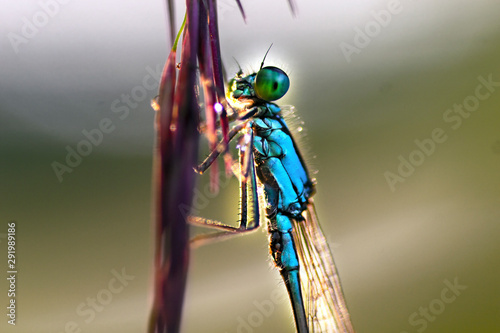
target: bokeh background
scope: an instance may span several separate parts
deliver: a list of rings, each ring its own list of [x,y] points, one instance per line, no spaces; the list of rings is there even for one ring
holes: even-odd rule
[[[297,1],[298,17],[292,18],[286,1],[242,1],[248,17],[245,25],[233,0],[219,0],[221,47],[225,68],[230,75],[238,69],[233,57],[246,69],[257,69],[268,46],[274,43],[265,64],[280,66],[291,75],[291,91],[279,103],[295,105],[308,130],[305,144],[311,148],[311,165],[317,172],[318,192],[315,198],[320,220],[335,257],[354,324],[358,332],[499,332],[500,261],[500,86],[478,89],[487,96],[454,127],[442,117],[456,104],[472,103],[481,77],[500,83],[500,2],[493,0],[407,0]],[[145,332],[151,297],[152,268],[151,167],[153,140],[153,112],[148,103],[156,94],[157,85],[151,78],[161,69],[170,47],[163,1],[26,1],[16,2],[1,0],[0,25],[0,276],[6,275],[6,222],[17,220],[17,326],[9,326],[3,313],[0,332],[60,333],[65,332]],[[280,277],[269,259],[266,233],[260,232],[201,248],[192,253],[182,332],[294,332],[290,309]],[[237,181],[231,180],[214,196],[200,195],[200,215],[227,221],[237,221]],[[85,138],[82,130],[92,131],[107,117],[113,129],[74,168],[57,179],[52,163],[66,164],[67,146],[74,150]],[[436,128],[441,128],[447,138],[391,188],[385,176],[388,171],[397,174],[402,158],[417,157],[415,140],[428,140]],[[6,279],[0,279],[0,303],[5,313],[8,300]],[[129,112],[115,112],[132,93],[135,97],[127,107]],[[361,46],[358,33],[368,29],[371,36]],[[183,4],[177,3],[177,26],[183,18]],[[121,271],[130,279],[120,284],[114,280]],[[348,56],[342,50],[348,44],[358,49]],[[204,194],[207,179],[200,176],[199,191]],[[456,283],[463,287],[452,293],[447,285]],[[375,19],[382,15],[386,20],[382,27]]]

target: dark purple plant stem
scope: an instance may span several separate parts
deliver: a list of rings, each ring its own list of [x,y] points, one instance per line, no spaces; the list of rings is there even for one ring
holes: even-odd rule
[[[222,60],[220,49],[216,2],[213,0],[208,0],[209,20],[208,18],[209,27],[210,43],[212,54],[214,73],[215,90],[217,95],[218,101],[223,107],[220,117],[221,128],[224,141],[227,146],[228,140],[229,124],[226,111],[229,106],[225,99],[224,82],[222,67]],[[226,159],[226,173],[229,173],[231,166],[228,159]],[[244,15],[243,9],[241,7],[242,14]]]
[[[197,0],[187,0],[187,27],[183,43],[179,76],[174,95],[172,89],[175,84],[175,50],[172,51],[165,67],[159,94],[159,104],[160,108],[157,123],[158,143],[155,174],[157,178],[157,211],[155,275],[155,297],[150,326],[150,332],[159,333],[179,333],[189,259],[189,231],[186,219],[191,205],[195,180],[195,174],[192,169],[197,160],[198,146],[198,122],[199,108],[195,91],[196,79],[196,58],[198,46],[199,8]]]
[[[172,45],[174,43],[175,35],[175,11],[174,0],[167,0],[167,10],[169,17],[169,23],[168,27],[167,27],[170,33],[170,37]]]
[[[288,0],[289,5],[291,12],[294,18],[295,17],[297,16],[297,7],[295,3],[295,0]]]
[[[166,182],[169,188],[169,200],[165,201],[167,211],[164,222],[172,224],[171,231],[165,234],[171,239],[164,241],[163,253],[170,259],[166,262],[164,269],[165,280],[163,294],[164,304],[163,315],[166,321],[166,333],[175,333],[179,331],[185,291],[186,280],[189,261],[189,231],[186,219],[189,212],[183,211],[181,207],[191,207],[193,192],[195,182],[193,168],[197,161],[198,143],[198,120],[199,110],[195,91],[196,79],[196,59],[198,43],[198,18],[199,12],[197,0],[188,0],[187,30],[182,51],[178,87],[176,91],[174,105],[174,116],[178,110],[176,127],[172,129],[175,134],[172,138],[173,144],[173,152],[169,157],[173,159],[164,173],[171,176]]]
[[[214,107],[216,100],[216,90],[214,82],[214,77],[212,56],[208,26],[208,14],[205,6],[200,6],[200,32],[198,56],[200,69],[201,80],[205,102],[205,108],[206,128],[205,133],[209,143],[210,150],[214,150],[216,148],[218,139],[216,133],[216,113]],[[210,170],[210,181],[212,191],[216,191],[218,188],[218,169],[216,162]]]
[[[160,83],[159,94],[155,110],[157,111],[155,117],[155,129],[156,133],[155,142],[153,168],[153,186],[155,193],[155,247],[154,270],[154,297],[148,332],[153,333],[159,331],[159,327],[163,327],[166,319],[160,316],[162,305],[163,283],[164,277],[162,272],[163,264],[163,246],[162,242],[165,232],[169,230],[170,225],[163,220],[166,215],[164,202],[168,197],[168,190],[165,184],[168,177],[164,172],[165,166],[168,161],[168,155],[172,148],[170,144],[172,135],[170,128],[172,122],[176,79],[176,64],[175,66],[178,36],[168,57],[165,65]]]
[[[242,15],[244,21],[246,24],[246,16],[242,5],[240,0],[235,0]]]

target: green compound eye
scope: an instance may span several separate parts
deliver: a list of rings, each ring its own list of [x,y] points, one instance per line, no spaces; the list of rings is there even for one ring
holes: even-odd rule
[[[257,73],[254,86],[256,94],[258,97],[266,101],[273,101],[279,99],[285,95],[288,90],[290,85],[290,81],[286,73],[280,69],[272,66],[268,66],[261,69]]]

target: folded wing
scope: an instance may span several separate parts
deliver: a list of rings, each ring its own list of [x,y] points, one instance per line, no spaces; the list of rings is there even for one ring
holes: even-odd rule
[[[338,276],[330,249],[319,225],[313,202],[311,198],[307,210],[302,213],[306,221],[294,221],[293,235],[298,254],[300,265],[300,275],[306,311],[308,318],[310,332],[321,333],[354,332],[346,305]]]

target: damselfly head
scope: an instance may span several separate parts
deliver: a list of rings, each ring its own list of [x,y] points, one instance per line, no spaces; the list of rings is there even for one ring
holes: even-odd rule
[[[269,102],[277,100],[283,97],[289,89],[290,83],[289,77],[284,71],[277,67],[271,66],[262,67],[258,72],[243,77],[239,74],[231,80],[228,85],[228,95],[233,101],[237,99],[240,103],[245,100],[254,101],[260,101]]]
[[[260,66],[259,70],[255,73],[243,77],[243,72],[238,62],[234,59],[238,65],[239,70],[235,77],[229,81],[227,97],[234,103],[240,104],[251,105],[255,103],[269,102],[277,100],[283,97],[289,89],[290,83],[289,77],[284,71],[277,67],[271,66],[264,67],[265,60],[273,44],[272,43],[266,52]]]

